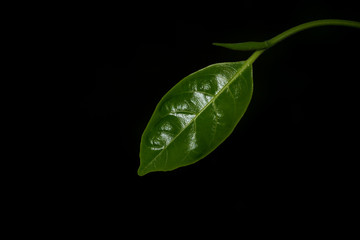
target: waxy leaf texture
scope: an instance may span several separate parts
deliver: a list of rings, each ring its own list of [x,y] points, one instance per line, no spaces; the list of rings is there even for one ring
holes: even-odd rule
[[[231,133],[245,112],[250,102],[253,90],[252,69],[252,65],[246,65],[246,61],[214,64],[204,68],[184,78],[169,91],[161,100],[158,104],[142,136],[140,147],[140,166],[137,173],[141,176],[154,171],[168,171],[194,163],[205,157],[224,141]]]

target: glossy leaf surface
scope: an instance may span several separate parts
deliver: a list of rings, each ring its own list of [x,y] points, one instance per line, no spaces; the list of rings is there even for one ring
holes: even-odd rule
[[[208,66],[184,78],[165,95],[158,104],[142,136],[140,148],[140,166],[137,173],[141,176],[154,171],[167,171],[171,170],[194,163],[203,158],[211,152],[229,136],[245,112],[251,99],[253,88],[252,73],[252,69],[251,65],[245,67],[245,62],[226,63],[220,63]]]

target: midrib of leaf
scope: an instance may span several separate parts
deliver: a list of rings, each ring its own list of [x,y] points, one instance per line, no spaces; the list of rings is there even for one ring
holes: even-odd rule
[[[194,118],[177,134],[164,149],[163,149],[148,163],[146,167],[144,167],[144,170],[154,163],[155,160],[161,155],[163,151],[167,149],[177,138],[179,136],[194,122],[195,122],[197,118],[201,115],[203,111],[207,109],[230,85],[232,83],[246,70],[246,68],[250,66],[254,60],[250,62],[251,58],[251,56],[240,68],[222,89],[217,93],[214,96],[200,111],[198,114],[196,114]]]

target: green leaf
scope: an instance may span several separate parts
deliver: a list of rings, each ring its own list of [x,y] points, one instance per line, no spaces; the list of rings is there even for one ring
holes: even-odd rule
[[[247,62],[242,61],[231,63],[220,63],[211,65],[200,70],[184,78],[165,95],[158,104],[142,136],[140,147],[140,166],[137,173],[141,176],[154,171],[168,171],[194,163],[205,157],[224,141],[231,133],[245,112],[250,102],[253,90],[252,71],[252,66]]]
[[[269,43],[266,41],[262,42],[251,42],[233,43],[213,43],[213,45],[222,47],[227,48],[233,50],[245,51],[256,50],[266,49],[266,48],[270,47]]]

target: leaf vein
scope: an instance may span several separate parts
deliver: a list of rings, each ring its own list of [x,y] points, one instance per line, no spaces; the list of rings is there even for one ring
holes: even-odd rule
[[[213,94],[213,98],[198,112],[200,113],[195,114],[195,117],[189,121],[187,125],[183,128],[183,130],[178,133],[168,144],[168,145],[163,148],[147,165],[148,166],[144,167],[144,171],[146,169],[155,162],[157,158],[161,155],[164,150],[165,149],[177,139],[187,127],[188,127],[200,116],[202,112],[210,106],[223,92],[230,84],[234,82],[234,80],[238,77],[243,75],[240,75],[244,72],[249,65],[245,62],[239,69],[223,87],[214,95]]]

